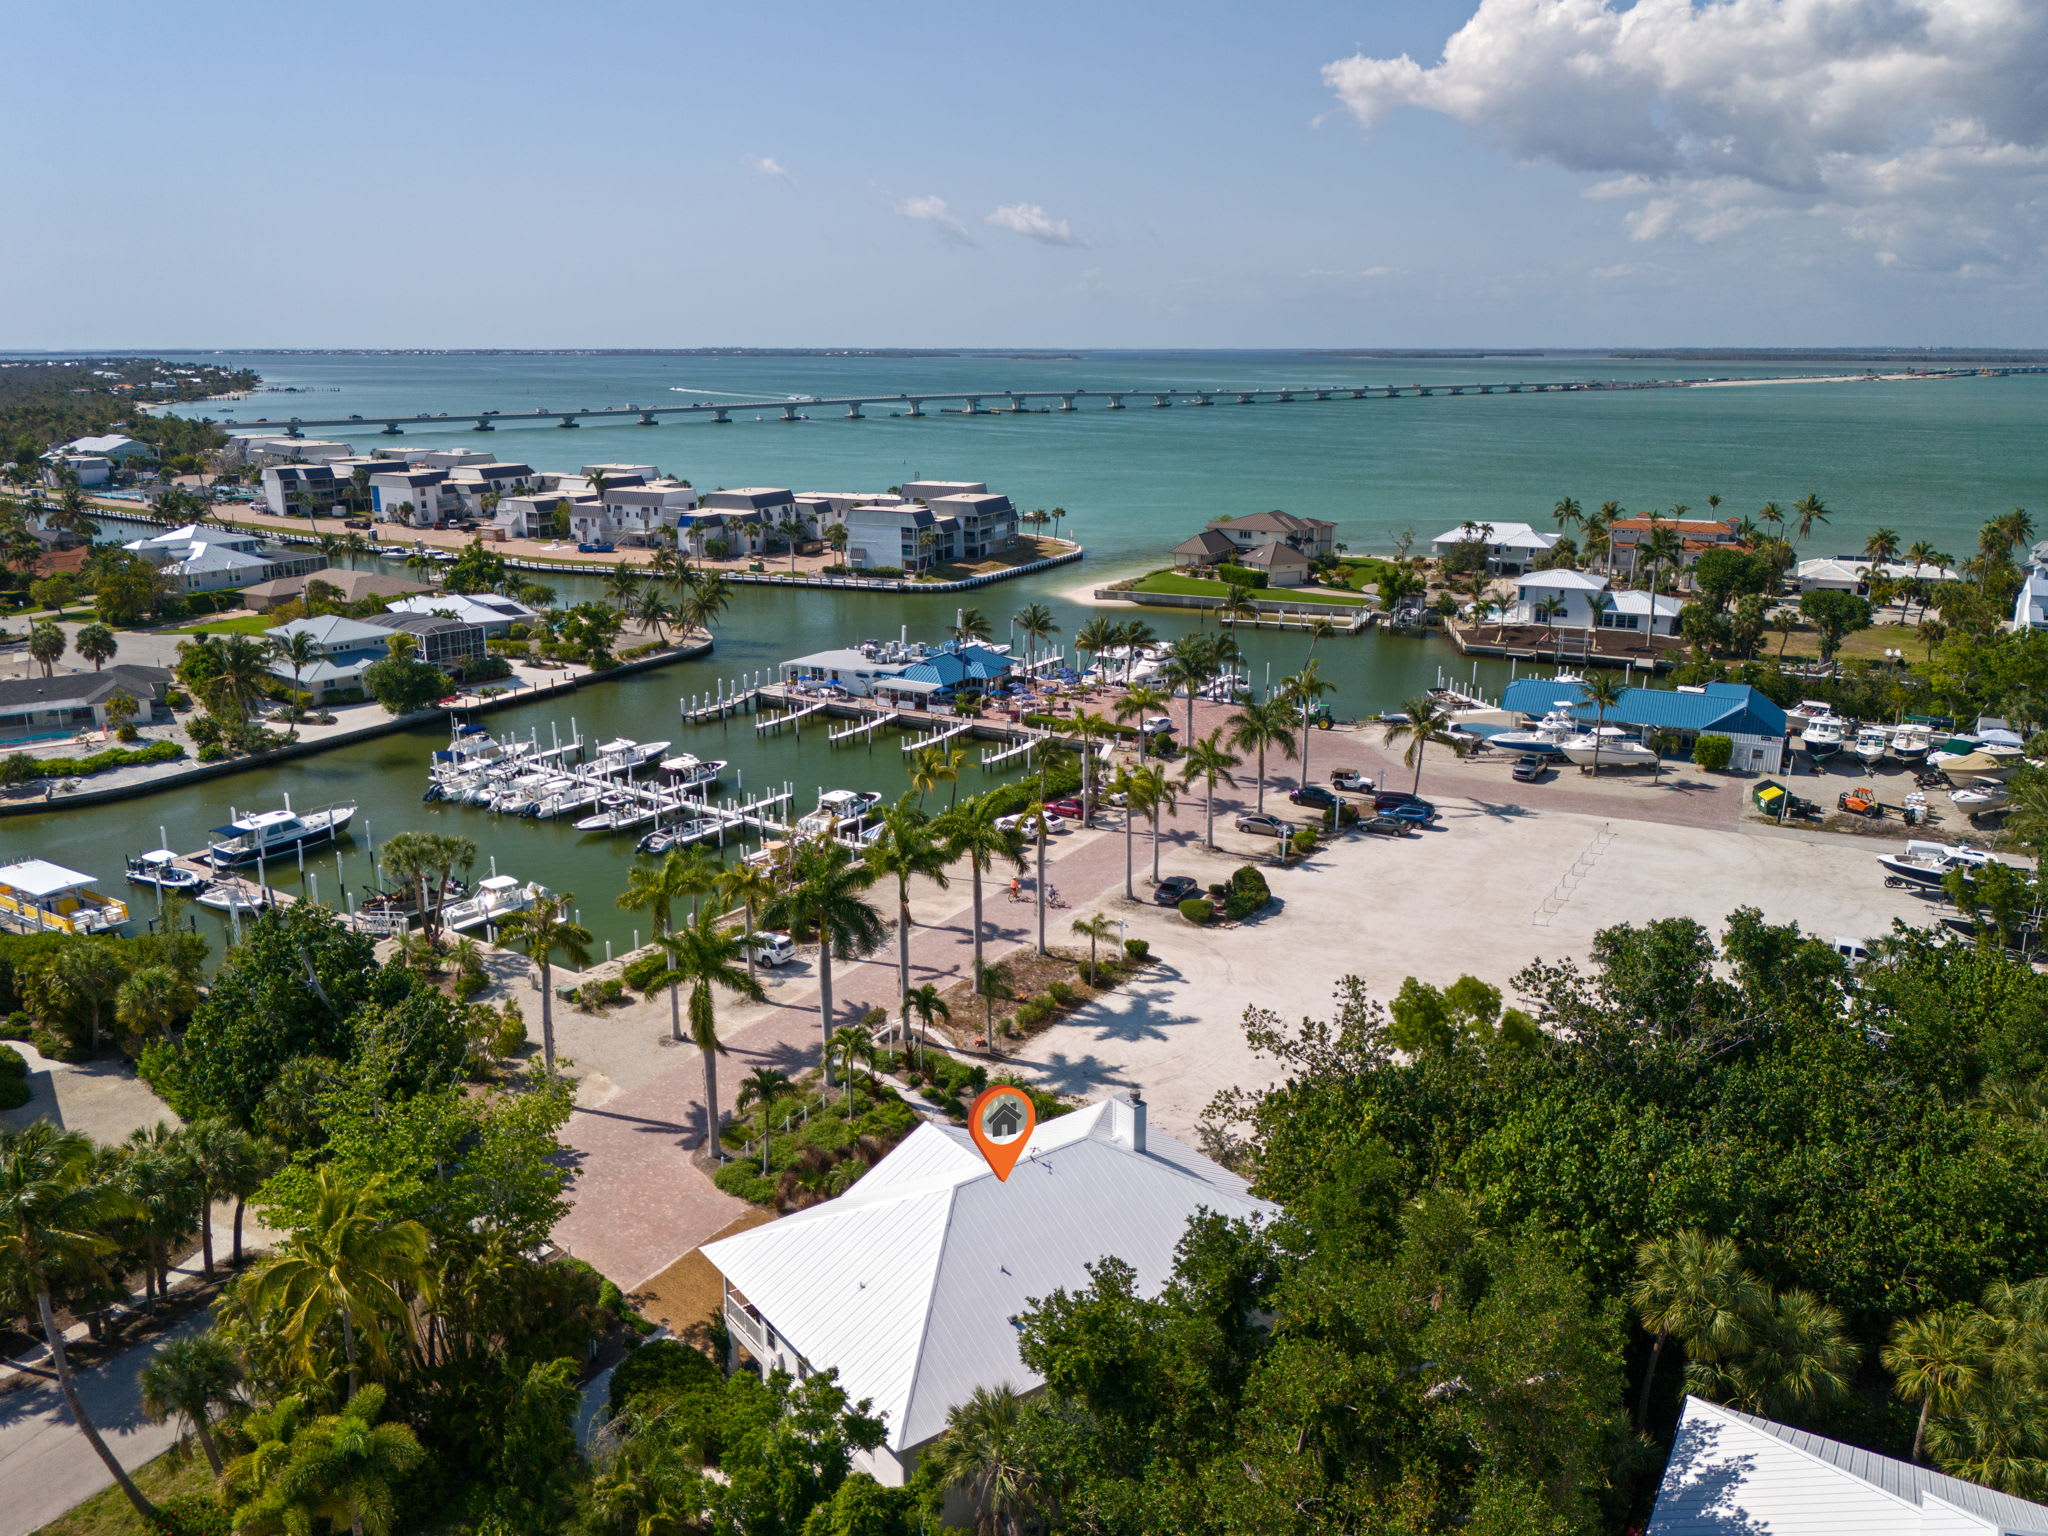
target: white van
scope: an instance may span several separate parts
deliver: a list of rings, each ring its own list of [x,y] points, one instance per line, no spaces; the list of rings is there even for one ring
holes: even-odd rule
[[[795,947],[788,935],[780,932],[756,932],[750,934],[741,942],[755,964],[771,968],[787,964],[795,958]]]

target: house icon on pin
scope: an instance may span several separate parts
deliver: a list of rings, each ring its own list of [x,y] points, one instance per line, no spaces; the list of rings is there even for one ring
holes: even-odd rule
[[[983,1125],[985,1134],[993,1138],[1006,1138],[1016,1136],[1021,1130],[1022,1112],[1016,1100],[1006,1096],[984,1117]]]

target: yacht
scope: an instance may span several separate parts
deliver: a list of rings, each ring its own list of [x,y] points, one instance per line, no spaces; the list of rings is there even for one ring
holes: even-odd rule
[[[1868,765],[1874,765],[1885,757],[1890,745],[1888,735],[1882,727],[1874,725],[1865,725],[1858,731],[1851,749],[1857,758]]]
[[[1568,737],[1559,744],[1559,750],[1568,761],[1583,766],[1597,763],[1601,768],[1652,766],[1659,761],[1659,755],[1637,737],[1617,726],[1605,726]]]
[[[1818,762],[1824,762],[1838,753],[1842,747],[1847,722],[1830,714],[1809,718],[1801,735],[1801,745]]]
[[[882,797],[879,791],[830,790],[821,793],[814,811],[799,819],[795,827],[799,835],[810,836],[838,829],[855,830]]]
[[[1571,701],[1560,700],[1553,709],[1534,724],[1519,729],[1497,732],[1487,738],[1488,744],[1505,752],[1516,753],[1558,754],[1566,740],[1583,732],[1586,724],[1570,715]]]
[[[168,849],[158,849],[130,858],[127,862],[127,879],[133,883],[152,886],[167,893],[197,893],[209,883],[202,874],[176,863],[179,855]]]
[[[512,876],[494,875],[479,881],[474,896],[451,904],[442,911],[442,922],[451,930],[462,931],[494,923],[513,913],[526,910],[552,896],[548,889],[536,883],[522,884]]]
[[[288,855],[300,848],[331,841],[346,829],[357,808],[353,805],[330,808],[301,816],[290,809],[288,800],[285,809],[243,816],[213,830],[216,841],[209,842],[208,858],[215,869],[237,867]]]
[[[1910,763],[1922,762],[1927,756],[1931,747],[1931,734],[1927,727],[1915,724],[1904,724],[1894,728],[1889,739],[1892,753],[1903,761]]]
[[[1998,861],[1991,854],[1968,843],[1951,845],[1925,840],[1909,840],[1900,852],[1875,856],[1887,874],[1886,885],[1900,885],[1939,890],[1945,876],[1952,869],[1979,869]]]

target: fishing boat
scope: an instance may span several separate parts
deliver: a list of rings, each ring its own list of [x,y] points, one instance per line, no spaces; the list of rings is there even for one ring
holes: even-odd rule
[[[223,882],[210,885],[195,898],[198,904],[216,910],[241,915],[254,915],[269,904],[261,891],[242,882]]]
[[[512,876],[494,875],[479,881],[474,896],[447,906],[441,915],[444,926],[456,931],[465,931],[497,922],[513,913],[526,910],[552,896],[547,888],[536,883],[522,884]]]
[[[2010,800],[2010,791],[1995,778],[1979,777],[1951,792],[1951,802],[1967,813],[1973,814]]]
[[[1947,873],[1955,869],[1980,869],[1998,861],[1991,854],[1968,843],[1951,845],[1925,840],[1909,840],[1900,852],[1875,856],[1886,873],[1886,885],[1939,890]]]
[[[1890,745],[1888,736],[1884,728],[1874,725],[1864,725],[1857,733],[1851,749],[1856,757],[1868,765],[1874,765],[1886,756]]]
[[[1831,714],[1809,718],[1800,737],[1802,746],[1816,762],[1823,762],[1835,756],[1842,748],[1847,722]]]
[[[40,859],[33,858],[0,867],[0,926],[18,932],[51,932],[90,934],[116,931],[130,920],[126,904],[91,890],[95,877]]]
[[[669,741],[637,742],[628,738],[620,738],[599,745],[590,766],[593,771],[603,774],[630,773],[660,756],[671,745]]]
[[[1659,761],[1659,755],[1639,738],[1618,726],[1602,726],[1567,738],[1559,744],[1559,750],[1568,761],[1581,766],[1596,764],[1602,768],[1652,766]]]
[[[1818,718],[1827,718],[1833,715],[1833,708],[1827,701],[1803,700],[1786,711],[1788,725],[1795,729],[1802,729],[1811,721]]]
[[[127,861],[126,874],[130,882],[154,887],[168,893],[197,893],[209,883],[204,875],[174,862],[180,857],[170,849],[158,849],[132,857]]]
[[[656,855],[699,841],[716,836],[725,823],[714,817],[695,817],[645,834],[637,845],[637,852]]]
[[[1566,740],[1583,732],[1585,725],[1570,714],[1571,701],[1561,700],[1535,724],[1518,729],[1496,732],[1487,738],[1490,746],[1511,753],[1559,754]]]
[[[883,796],[877,791],[828,790],[820,793],[815,810],[796,821],[796,830],[800,835],[809,836],[836,830],[854,831]]]
[[[288,799],[284,809],[239,817],[212,831],[216,840],[208,844],[208,859],[215,869],[239,867],[294,853],[297,849],[331,841],[345,830],[357,809],[354,805],[334,807],[302,815],[291,810]]]
[[[540,801],[533,814],[539,818],[548,819],[591,806],[597,802],[600,792],[599,786],[587,780],[577,778],[568,780],[566,784]]]
[[[687,753],[662,760],[659,765],[661,772],[670,776],[671,787],[684,788],[716,785],[728,765],[727,760],[704,760]]]
[[[1926,726],[1908,723],[1895,727],[1891,733],[1890,744],[1892,753],[1903,761],[1910,763],[1924,761],[1931,748],[1931,734]]]

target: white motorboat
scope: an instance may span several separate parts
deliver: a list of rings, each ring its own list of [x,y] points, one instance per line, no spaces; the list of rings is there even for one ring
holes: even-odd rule
[[[269,905],[260,892],[238,883],[212,884],[194,898],[198,904],[216,910],[244,915],[253,915]]]
[[[1951,791],[1951,802],[1960,809],[1973,813],[2005,802],[2010,799],[2010,792],[2000,781],[1989,777],[1977,777],[1968,784]]]
[[[1915,724],[1904,724],[1894,728],[1890,737],[1891,752],[1903,761],[1911,763],[1924,761],[1931,749],[1931,734],[1927,727]]]
[[[1559,749],[1568,761],[1583,766],[1596,764],[1602,768],[1654,766],[1659,760],[1658,754],[1637,737],[1619,726],[1604,726],[1569,737],[1560,743]]]
[[[1586,724],[1570,715],[1571,701],[1560,700],[1553,709],[1534,724],[1518,729],[1496,732],[1487,738],[1488,744],[1505,752],[1556,755],[1566,740],[1583,732]]]
[[[1874,725],[1865,725],[1858,731],[1851,750],[1864,764],[1875,764],[1886,756],[1890,745],[1888,735],[1882,727]]]
[[[669,741],[637,742],[628,738],[620,738],[600,744],[590,766],[595,771],[601,773],[631,773],[650,761],[657,759],[671,746]]]
[[[593,805],[597,802],[600,792],[598,786],[582,779],[569,779],[562,787],[550,794],[540,802],[533,814],[540,818],[552,818]]]
[[[1968,843],[1950,845],[1927,840],[1909,840],[1900,852],[1875,856],[1887,875],[1886,885],[1909,886],[1925,889],[1939,889],[1946,874],[1955,869],[1979,869],[1999,861],[1987,852]]]
[[[0,866],[0,915],[4,915],[8,927],[31,932],[91,934],[117,931],[130,920],[126,904],[93,891],[94,877],[36,857]]]
[[[704,760],[686,753],[678,756],[662,760],[659,765],[660,771],[670,776],[674,787],[684,788],[716,784],[728,764],[727,760]]]
[[[638,842],[637,851],[656,855],[706,839],[715,837],[724,823],[720,819],[712,817],[696,817],[649,832]]]
[[[127,879],[133,883],[151,886],[168,893],[197,893],[209,883],[204,875],[175,863],[179,856],[170,849],[158,849],[130,858],[127,862]]]
[[[1830,714],[1809,718],[1800,737],[1801,746],[1818,762],[1825,761],[1838,753],[1842,748],[1847,722]]]
[[[1832,706],[1825,701],[1811,700],[1801,700],[1798,704],[1786,711],[1788,725],[1795,729],[1801,729],[1813,719],[1831,717],[1833,713]]]
[[[494,923],[513,913],[526,910],[550,897],[549,889],[536,883],[522,884],[512,876],[494,875],[479,881],[475,895],[444,908],[442,919],[445,926],[456,931],[464,931]]]
[[[331,841],[345,830],[357,809],[354,805],[334,807],[301,815],[291,810],[288,799],[284,809],[243,816],[212,830],[217,840],[209,843],[208,858],[215,869],[239,867],[289,855],[297,849]]]
[[[882,797],[879,791],[830,790],[821,793],[814,811],[799,819],[795,828],[800,835],[810,836],[835,830],[853,831]]]

